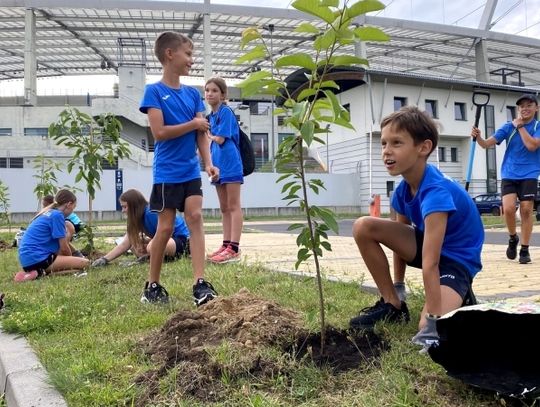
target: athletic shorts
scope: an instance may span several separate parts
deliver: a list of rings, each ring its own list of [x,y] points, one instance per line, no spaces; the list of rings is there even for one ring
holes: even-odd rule
[[[165,256],[165,261],[173,261],[181,257],[187,257],[190,253],[189,242],[189,238],[188,238],[184,236],[172,236],[173,241],[174,240],[176,247],[174,256]]]
[[[170,209],[176,209],[184,213],[186,199],[191,196],[203,196],[201,178],[199,178],[182,183],[168,183],[154,184],[152,190],[150,200],[150,209],[154,212],[162,212],[165,208]]]
[[[53,264],[57,256],[56,254],[50,254],[46,259],[40,262],[23,268],[24,272],[29,272],[33,270],[37,271],[39,276],[42,276],[46,274],[46,269]]]
[[[501,195],[516,194],[520,201],[528,201],[537,199],[536,198],[538,180],[534,179],[529,179],[517,180],[503,179],[501,182]]]
[[[463,298],[465,302],[472,293],[472,278],[466,268],[460,263],[445,256],[441,255],[439,262],[440,284],[447,286],[454,290]],[[417,247],[417,251],[415,257],[412,261],[407,263],[407,265],[413,267],[421,269],[422,267],[422,253],[424,234],[415,227],[415,235]]]

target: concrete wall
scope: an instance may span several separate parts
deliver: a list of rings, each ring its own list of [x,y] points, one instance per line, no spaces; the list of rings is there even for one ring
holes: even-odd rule
[[[281,200],[281,193],[282,183],[276,185],[276,181],[280,174],[275,173],[255,173],[245,178],[242,190],[242,205],[247,215],[277,215],[298,210],[298,205],[287,206],[285,202]],[[328,191],[321,191],[320,195],[311,194],[310,199],[311,204],[328,207],[340,212],[356,212],[369,210],[366,206],[362,207],[359,200],[359,183],[357,174],[316,174],[314,178],[322,179]],[[12,214],[12,221],[16,222],[29,219],[38,209],[38,202],[33,191],[37,182],[35,169],[0,169],[0,180],[9,188],[10,208]],[[98,219],[119,218],[120,214],[115,212],[116,208],[116,195],[115,170],[105,170],[101,180],[101,190],[97,191],[93,207]],[[123,190],[134,188],[139,189],[148,198],[150,194],[152,182],[152,170],[144,168],[140,170],[128,169],[123,170]],[[204,199],[203,203],[205,212],[218,216],[219,212],[219,203],[215,189],[209,182],[205,173],[202,173]],[[82,214],[88,211],[88,198],[86,193],[76,192],[78,199],[76,212]],[[75,185],[73,176],[62,172],[58,177],[58,185]],[[80,189],[85,190],[84,184],[76,184]]]

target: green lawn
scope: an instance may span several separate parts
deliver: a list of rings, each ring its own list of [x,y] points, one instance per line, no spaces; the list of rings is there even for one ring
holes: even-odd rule
[[[90,270],[87,277],[62,276],[15,285],[11,280],[18,267],[15,249],[10,249],[0,254],[0,276],[8,307],[0,316],[4,331],[25,335],[48,371],[52,382],[65,397],[70,406],[131,406],[144,389],[136,383],[136,378],[144,372],[157,367],[142,352],[140,344],[148,334],[157,330],[179,310],[195,310],[191,301],[191,269],[188,259],[164,265],[162,281],[171,295],[171,303],[166,306],[141,304],[139,300],[147,272],[147,264],[127,268],[118,264],[129,257],[119,259],[107,268]],[[390,349],[382,354],[381,359],[364,369],[338,374],[303,363],[291,363],[287,375],[278,374],[268,377],[252,377],[247,370],[242,377],[222,377],[227,397],[211,405],[222,406],[462,406],[490,406],[495,404],[494,395],[479,392],[447,376],[444,370],[409,342],[416,331],[417,317],[423,297],[417,293],[410,296],[409,303],[413,316],[411,323],[403,326],[381,325],[377,330],[390,343]],[[256,295],[300,312],[308,329],[318,331],[318,299],[314,280],[270,272],[260,267],[241,265],[232,266],[208,266],[207,276],[222,297],[234,294],[244,287]],[[376,300],[375,296],[360,291],[356,284],[325,282],[327,323],[338,328],[346,328],[350,317]],[[160,384],[155,406],[186,406],[207,405],[175,390],[168,375]],[[101,242],[101,251],[109,247]],[[9,241],[10,236],[3,234],[2,238]]]

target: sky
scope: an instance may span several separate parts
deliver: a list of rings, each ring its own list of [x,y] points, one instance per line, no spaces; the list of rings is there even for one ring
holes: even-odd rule
[[[428,22],[448,24],[473,28],[477,28],[481,17],[486,0],[381,0],[387,8],[374,14],[382,17],[397,18]],[[498,0],[496,10],[492,21],[494,25],[491,30],[501,32],[536,38],[540,38],[540,0]],[[112,94],[113,85],[117,80],[115,76],[99,76],[95,80],[73,76],[69,77],[38,79],[37,89],[38,95],[81,94]],[[0,81],[0,96],[23,95],[23,81]],[[257,4],[262,7],[290,7],[291,0],[258,0]],[[210,0],[215,3],[253,6],[253,0]],[[156,77],[148,76],[148,82],[156,81]]]

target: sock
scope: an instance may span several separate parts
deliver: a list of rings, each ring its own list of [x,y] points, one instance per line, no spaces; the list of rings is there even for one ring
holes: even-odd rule
[[[514,240],[513,241],[517,240],[517,234],[512,234],[514,235],[510,235],[510,240]]]
[[[528,252],[529,248],[529,245],[521,245],[521,251]]]
[[[231,243],[231,241],[229,240],[223,240],[222,246],[224,247],[228,247]]]
[[[235,253],[238,253],[239,249],[239,242],[232,242],[231,240],[230,245],[231,249],[232,248]]]
[[[394,284],[394,288],[395,288],[397,293],[400,300],[404,302],[406,300],[406,296],[405,283],[403,282],[395,282]]]

